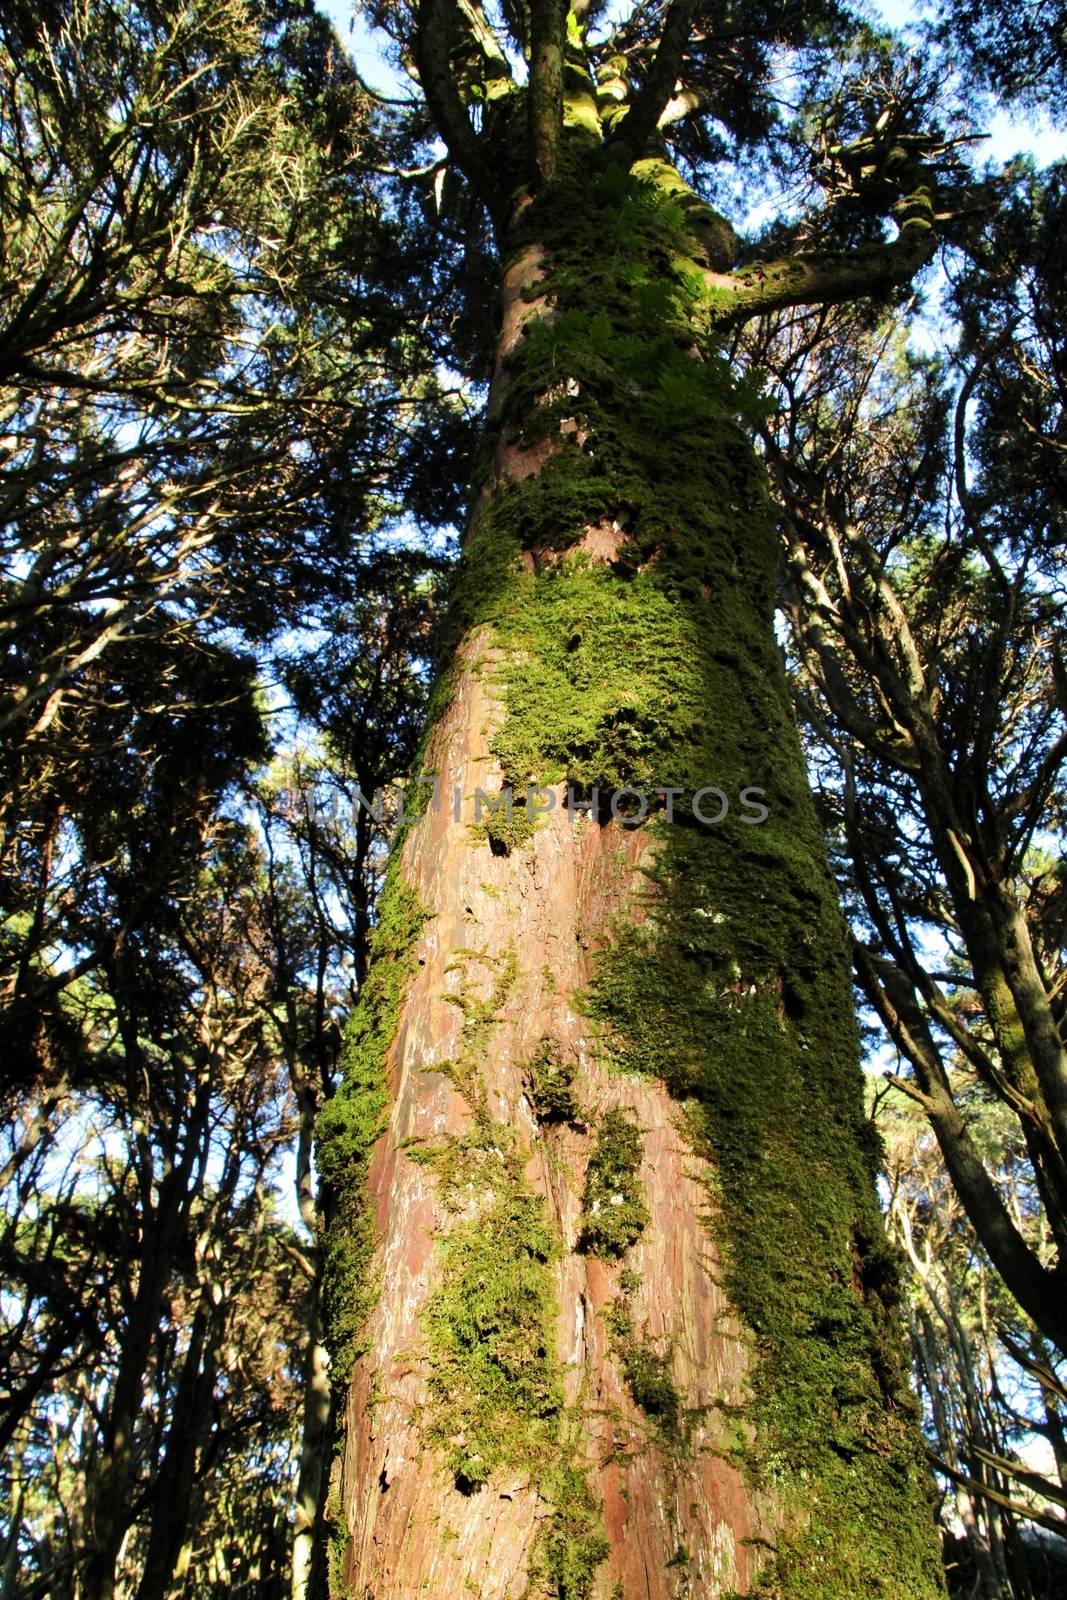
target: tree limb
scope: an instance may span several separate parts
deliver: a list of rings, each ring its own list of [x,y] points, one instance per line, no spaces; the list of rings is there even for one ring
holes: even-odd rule
[[[1043,1265],[1013,1222],[956,1105],[932,1035],[903,974],[890,962],[879,958],[859,944],[855,948],[857,977],[898,1049],[910,1060],[917,1076],[918,1098],[929,1118],[957,1194],[981,1242],[1013,1296],[1050,1341],[1062,1350],[1067,1342],[1067,1328],[1060,1276]]]
[[[1067,1521],[1035,1510],[986,1484],[956,1470],[936,1456],[930,1456],[933,1466],[952,1480],[970,1491],[1007,1509],[1024,1519],[1030,1521],[1063,1537],[1067,1536]]]
[[[494,211],[494,187],[490,166],[486,160],[482,142],[471,121],[449,64],[451,42],[446,11],[447,0],[419,0],[414,40],[414,52],[419,78],[430,112],[455,164],[464,175],[490,211]]]
[[[530,0],[530,63],[527,96],[529,177],[533,188],[550,181],[555,175],[563,129],[564,51],[566,32],[566,14],[563,0]]]
[[[799,305],[835,303],[877,293],[906,283],[931,259],[937,242],[930,188],[922,185],[894,208],[899,231],[896,239],[887,243],[870,244],[849,252],[801,254],[751,266],[732,275],[707,273],[707,281],[715,299],[711,313],[712,324],[718,328],[732,327],[754,316]]]
[[[647,77],[633,98],[629,110],[619,124],[616,134],[617,139],[627,144],[637,156],[644,155],[648,144],[674,94],[697,6],[697,0],[670,0],[655,57]]]

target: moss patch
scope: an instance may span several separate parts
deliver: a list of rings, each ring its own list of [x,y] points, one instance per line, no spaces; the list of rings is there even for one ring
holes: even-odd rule
[[[629,1113],[621,1108],[610,1108],[600,1119],[593,1148],[588,1162],[582,1204],[579,1247],[591,1254],[613,1258],[619,1257],[636,1242],[648,1224],[649,1214],[640,1180],[642,1141],[640,1130]]]
[[[604,1314],[611,1337],[612,1350],[634,1402],[651,1420],[670,1444],[678,1444],[684,1441],[682,1398],[672,1374],[670,1352],[659,1350],[651,1341],[637,1334],[628,1300],[624,1293]]]
[[[497,1470],[521,1472],[547,1506],[532,1563],[532,1575],[556,1600],[588,1600],[597,1568],[608,1552],[600,1504],[592,1492],[577,1440],[567,1436],[573,1421],[564,1407],[562,1370],[555,1344],[556,1299],[551,1269],[560,1249],[546,1218],[543,1200],[523,1188],[520,1159],[503,1126],[480,1120],[468,1140],[441,1153],[445,1192],[467,1201],[464,1216],[439,1240],[437,1282],[424,1314],[433,1405],[425,1436],[440,1453],[457,1488],[466,1495],[482,1490]],[[437,1164],[437,1153],[426,1151],[421,1158]]]
[[[516,801],[510,786],[498,797],[494,796],[492,804],[480,803],[482,820],[472,823],[470,830],[471,837],[487,840],[494,855],[506,855],[528,844],[536,831],[536,823],[531,815],[525,798]]]
[[[558,1255],[558,1243],[546,1223],[542,1200],[524,1189],[513,1162],[495,1145],[503,1169],[483,1195],[475,1214],[456,1223],[440,1241],[436,1285],[425,1311],[434,1406],[427,1438],[442,1451],[458,1488],[468,1493],[478,1489],[500,1468],[520,1468],[553,1448],[563,1402],[553,1331],[555,1304],[550,1264]],[[487,1126],[480,1137],[487,1140],[505,1136]],[[478,1181],[488,1176],[484,1166]]]
[[[489,1036],[514,985],[518,969],[515,949],[510,947],[502,956],[495,956],[486,950],[460,949],[454,952],[447,971],[460,970],[464,973],[459,992],[446,994],[443,998],[463,1012],[458,1058],[440,1064],[439,1070],[446,1072],[475,1111],[481,1111],[484,1106],[484,1092],[479,1075]],[[478,965],[489,967],[494,973],[489,995],[481,999],[476,995],[470,968]]]
[[[579,1118],[579,1109],[574,1087],[577,1068],[576,1063],[565,1055],[558,1041],[547,1035],[523,1069],[523,1080],[537,1119],[541,1123],[573,1122]]]
[[[457,950],[451,965],[465,973],[459,992],[446,997],[464,1012],[457,1058],[448,1065],[450,1076],[471,1107],[471,1124],[465,1133],[408,1149],[409,1156],[436,1172],[442,1204],[456,1219],[438,1240],[433,1289],[424,1314],[434,1409],[426,1431],[429,1442],[442,1451],[458,1488],[467,1493],[477,1491],[499,1468],[521,1468],[545,1453],[558,1429],[562,1403],[562,1383],[554,1343],[555,1300],[550,1266],[559,1256],[559,1242],[545,1220],[543,1200],[528,1190],[523,1175],[525,1156],[512,1129],[489,1116],[481,1072],[493,1027],[514,985],[517,972],[516,952],[510,948],[502,957],[475,950]],[[493,975],[488,995],[477,997],[474,970],[488,967]]]
[[[601,1509],[591,1492],[584,1472],[571,1461],[566,1460],[549,1469],[540,1492],[553,1510],[543,1526],[534,1560],[532,1576],[559,1600],[586,1600],[592,1591],[597,1569],[609,1552],[609,1542],[604,1531]]]
[[[326,1562],[326,1583],[329,1600],[347,1600],[350,1591],[345,1574],[351,1543],[351,1536],[344,1525],[339,1483],[339,1462],[335,1462],[332,1477],[323,1509],[323,1528],[325,1536]]]
[[[589,998],[590,1011],[606,1025],[617,1065],[660,1077],[686,1105],[689,1139],[714,1170],[713,1225],[728,1295],[752,1333],[756,1356],[750,1417],[758,1432],[738,1462],[757,1483],[774,1489],[786,1512],[785,1530],[767,1577],[768,1592],[795,1598],[938,1593],[939,1582],[922,1458],[886,1273],[856,1266],[866,1253],[884,1265],[883,1235],[866,1148],[856,1044],[839,916],[812,837],[806,865],[798,838],[762,837],[759,851],[679,830],[658,857],[656,914],[604,956]]]
[[[773,1492],[784,1510],[785,1523],[765,1578],[767,1593],[794,1599],[938,1594],[940,1582],[924,1466],[885,1256],[860,1092],[858,1052],[841,923],[814,826],[802,827],[798,803],[787,835],[773,826],[752,830],[759,843],[678,828],[665,838],[655,867],[655,908],[641,929],[631,925],[602,959],[586,1003],[603,1026],[617,1067],[658,1076],[685,1105],[689,1141],[715,1174],[708,1196],[726,1292],[751,1332],[755,1358],[748,1416],[757,1436],[737,1457],[753,1482]],[[632,1348],[628,1363],[639,1384],[657,1374]]]

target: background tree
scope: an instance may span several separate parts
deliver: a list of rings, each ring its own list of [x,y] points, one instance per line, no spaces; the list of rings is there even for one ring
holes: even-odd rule
[[[1041,0],[1024,10],[986,0],[950,0],[939,7],[932,30],[935,38],[965,64],[968,77],[983,88],[992,89],[999,98],[1032,111],[1036,109],[1056,123],[1061,122],[1067,60],[1067,16],[1057,0]]]
[[[263,8],[239,0],[204,10],[88,5],[66,15],[17,6],[5,22],[4,141],[6,517],[3,616],[7,681],[3,835],[10,908],[6,985],[14,985],[11,1028],[25,1001],[17,987],[58,932],[30,884],[42,885],[56,840],[55,798],[65,781],[85,787],[98,752],[87,744],[94,672],[109,674],[114,646],[123,644],[130,705],[148,704],[153,655],[137,656],[134,641],[170,640],[174,660],[195,674],[202,640],[211,640],[219,672],[207,694],[241,694],[249,668],[235,658],[227,686],[217,639],[258,648],[353,594],[353,547],[405,473],[405,418],[424,413],[431,397],[408,339],[403,359],[411,406],[398,410],[390,369],[402,331],[389,316],[389,239],[353,169],[366,104],[327,27],[308,4]],[[363,286],[374,249],[374,291]]]
[[[941,1515],[950,1593],[1021,1597],[1055,1594],[1067,1562],[1067,1546],[1057,1505],[1063,1498],[1063,1430],[1059,1410],[1062,1391],[1047,1347],[1023,1317],[977,1242],[945,1170],[938,1146],[920,1111],[892,1091],[885,1097],[879,1120],[885,1135],[890,1188],[889,1229],[907,1259],[905,1304],[931,1441],[947,1486]],[[987,1106],[974,1117],[977,1136],[996,1164],[998,1178],[1020,1228],[1027,1228],[1028,1162],[1002,1108]],[[1036,1462],[1032,1445],[1038,1436],[1047,1440],[1047,1459]]]
[[[11,1516],[9,1589],[14,1593],[63,1583],[63,1592],[212,1593],[225,1584],[262,1596],[289,1592],[291,1564],[306,1588],[310,1538],[330,1443],[329,1391],[318,1329],[321,1222],[308,1171],[313,1118],[333,1088],[340,1020],[358,979],[354,955],[361,937],[343,896],[356,882],[356,797],[334,812],[327,799],[344,780],[340,765],[316,784],[312,769],[289,766],[283,790],[264,777],[257,791],[258,822],[235,813],[236,794],[214,794],[198,818],[200,831],[154,894],[132,846],[147,849],[153,825],[181,838],[177,803],[193,779],[189,744],[179,741],[153,787],[141,768],[122,784],[111,769],[87,798],[99,839],[110,825],[112,854],[104,880],[87,878],[103,929],[83,906],[78,939],[97,958],[60,991],[61,1058],[76,1052],[82,1068],[74,1083],[54,1082],[26,1104],[6,1167],[5,1336],[9,1383],[0,1412]],[[231,727],[205,729],[201,710],[193,749],[228,752],[240,779],[243,769]],[[277,1214],[281,1163],[292,1154],[301,1231]],[[138,918],[110,960],[112,919],[122,927],[130,894],[138,897]],[[371,849],[362,869],[372,884],[378,861]],[[117,815],[104,816],[103,794],[111,794]],[[114,858],[135,858],[121,877]]]
[[[223,1586],[270,1596],[290,1589],[293,1506],[301,1387],[316,1361],[315,1245],[278,1214],[279,1161],[295,1145],[297,1188],[307,1201],[311,1122],[331,1083],[340,1011],[356,986],[376,868],[364,818],[323,826],[304,775],[280,816],[265,777],[258,825],[250,792],[280,724],[278,673],[294,682],[319,625],[346,632],[330,693],[355,695],[359,665],[397,682],[381,737],[366,701],[358,775],[369,791],[389,779],[420,684],[399,608],[385,625],[369,547],[413,469],[459,447],[433,371],[433,350],[395,299],[401,239],[366,186],[367,101],[326,24],[309,5],[133,6],[7,9],[2,27],[4,534],[0,981],[6,1105],[23,1102],[5,1165],[4,1453],[5,1594],[214,1591]],[[424,487],[411,510],[444,517],[448,496]],[[407,619],[425,628],[412,558]]]
[[[824,802],[840,826],[853,902],[867,936],[856,947],[857,972],[864,992],[915,1074],[911,1087],[931,1117],[952,1180],[999,1273],[1046,1338],[1061,1350],[1063,1133],[1059,1125],[1065,1075],[1058,1025],[1060,939],[1037,911],[1055,883],[1055,867],[1034,845],[1038,830],[1059,834],[1058,779],[1064,754],[1056,676],[1063,611],[1054,555],[1062,512],[1056,476],[1058,334],[1052,333],[1057,282],[1042,277],[1041,224],[1030,234],[1018,209],[1004,208],[982,253],[1013,252],[995,267],[1004,302],[986,277],[978,350],[961,346],[965,377],[952,409],[940,369],[899,351],[895,369],[883,359],[893,328],[867,334],[867,368],[859,367],[853,326],[837,341],[809,325],[790,329],[783,373],[791,399],[781,435],[767,438],[779,486],[802,702],[816,724],[830,777]],[[1018,1117],[1048,1233],[1036,1249],[1027,1244],[1007,1215],[955,1104],[952,1070],[977,1078]],[[1023,490],[1018,461],[1024,435],[1034,477]],[[973,289],[977,266],[957,286],[964,305]],[[1054,173],[1041,208],[1059,192]]]

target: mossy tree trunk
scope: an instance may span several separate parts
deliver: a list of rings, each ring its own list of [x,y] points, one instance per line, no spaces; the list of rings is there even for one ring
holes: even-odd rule
[[[897,239],[829,256],[800,255],[733,272],[733,232],[682,182],[661,129],[708,100],[684,89],[687,64],[721,48],[691,0],[669,0],[648,60],[643,35],[586,45],[583,7],[536,0],[511,29],[530,66],[520,86],[478,9],[420,0],[411,43],[428,107],[453,161],[494,222],[501,255],[501,325],[483,463],[453,596],[451,649],[423,764],[438,793],[397,851],[380,909],[375,955],[349,1035],[344,1083],[321,1120],[318,1158],[335,1217],[327,1243],[325,1307],[337,1384],[347,1385],[344,1458],[330,1497],[333,1588],[358,1599],[649,1600],[756,1592],[807,1600],[932,1597],[943,1592],[917,1421],[907,1390],[893,1272],[874,1195],[875,1143],[865,1119],[846,941],[791,715],[771,619],[776,543],[762,473],[749,437],[755,395],[735,384],[715,345],[718,330],[772,307],[852,297],[906,281],[932,251],[932,206],[916,140],[884,151],[885,117],[841,161],[894,200]],[[477,815],[477,795],[532,785],[543,810]],[[731,61],[733,14],[720,51]]]
[[[405,835],[383,902],[376,961],[349,1039],[348,1077],[320,1133],[322,1172],[342,1197],[330,1263],[336,1372],[350,1382],[343,1470],[333,1502],[335,1590],[362,1600],[711,1597],[750,1591],[818,1600],[877,1595],[916,1599],[941,1593],[933,1525],[874,1184],[875,1140],[865,1120],[845,932],[812,806],[772,626],[775,541],[762,474],[743,420],[752,403],[709,349],[725,245],[719,226],[662,160],[632,164],[564,139],[553,176],[519,211],[507,235],[498,366],[490,402],[486,462],[453,600],[454,650],[423,768],[438,778],[438,800]],[[554,810],[475,819],[475,794],[532,783]],[[648,817],[634,824],[611,815],[610,796],[628,787],[649,796]]]

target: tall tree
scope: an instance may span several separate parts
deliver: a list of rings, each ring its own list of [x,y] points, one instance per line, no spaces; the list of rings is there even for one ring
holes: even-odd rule
[[[430,129],[444,141],[472,270],[500,303],[485,431],[448,623],[447,658],[419,778],[426,815],[405,834],[380,904],[372,965],[348,1036],[345,1081],[319,1121],[319,1164],[333,1212],[325,1281],[336,1382],[349,1386],[344,1463],[332,1499],[335,1583],[359,1595],[667,1597],[762,1588],[780,1596],[934,1595],[942,1592],[923,1464],[894,1315],[895,1279],[874,1192],[875,1146],[864,1114],[847,950],[772,627],[776,536],[753,440],[756,390],[735,382],[721,348],[731,329],[776,308],[883,295],[906,283],[935,249],[936,164],[947,141],[925,125],[930,90],[871,40],[826,122],[818,166],[828,204],[778,235],[778,250],[738,267],[735,233],[708,201],[726,153],[790,147],[774,103],[775,72],[835,76],[832,40],[849,32],[833,7],[648,5],[612,27],[595,6],[422,3],[373,11],[420,82]]]

